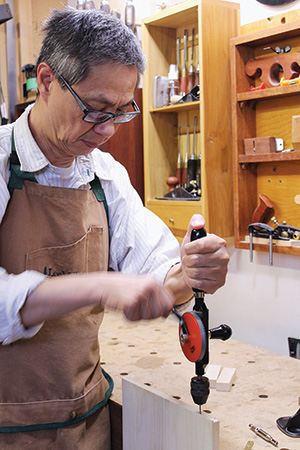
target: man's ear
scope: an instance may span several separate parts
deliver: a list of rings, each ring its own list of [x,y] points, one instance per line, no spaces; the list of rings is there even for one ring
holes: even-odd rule
[[[42,98],[47,102],[50,91],[51,83],[54,81],[55,77],[53,71],[47,63],[41,62],[43,63],[40,63],[37,69],[37,81],[39,93]]]

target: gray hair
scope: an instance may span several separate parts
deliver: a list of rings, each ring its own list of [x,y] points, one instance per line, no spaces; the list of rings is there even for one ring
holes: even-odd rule
[[[97,9],[87,10],[77,10],[71,7],[67,7],[63,9],[53,9],[50,16],[43,22],[43,31],[45,35],[40,53],[36,63],[36,69],[41,62],[47,63],[53,70],[61,75],[71,84],[76,84],[87,77],[91,67],[98,64],[113,63],[137,67],[138,79],[145,69],[145,59],[139,42],[133,32],[118,19]]]

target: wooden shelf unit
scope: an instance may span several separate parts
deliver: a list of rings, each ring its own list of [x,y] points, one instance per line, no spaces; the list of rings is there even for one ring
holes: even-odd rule
[[[254,58],[258,59],[273,54],[271,50],[265,50],[266,47],[271,47],[291,45],[292,51],[300,51],[300,20],[265,30],[261,30],[231,39],[232,108],[232,124],[234,180],[234,212],[235,244],[236,248],[249,248],[249,244],[245,242],[245,238],[248,234],[248,226],[251,222],[252,216],[259,202],[259,194],[268,195],[274,206],[274,215],[280,224],[284,221],[293,226],[300,228],[300,205],[295,202],[296,195],[300,194],[300,152],[288,152],[269,154],[245,155],[244,146],[244,139],[257,137],[272,136],[283,139],[285,149],[293,149],[292,138],[292,116],[300,114],[300,85],[278,86],[256,91],[250,91],[250,86],[257,86],[261,85],[261,80],[246,75],[245,66],[248,60]],[[280,253],[300,255],[300,249],[296,247],[286,247],[274,245],[274,251]],[[268,245],[254,244],[254,250],[268,251]],[[273,221],[268,224],[274,227]]]
[[[193,212],[204,215],[207,231],[226,237],[233,237],[233,205],[230,94],[230,39],[239,33],[239,5],[218,0],[191,0],[165,10],[144,20],[142,24],[142,37],[143,47],[147,60],[147,67],[143,80],[143,102],[145,197],[145,205],[162,218],[180,241],[184,235]],[[183,40],[184,30],[188,29],[188,55],[187,68],[190,64],[191,52],[191,39],[193,27],[195,31],[194,65],[200,64],[200,101],[157,108],[153,108],[153,85],[155,76],[167,76],[170,64],[176,64],[176,38],[181,37],[180,54],[180,68],[183,61]],[[194,116],[197,116],[196,156],[201,155],[201,179],[202,195],[200,201],[186,201],[156,200],[168,193],[167,177],[175,175],[179,144],[182,161],[186,152],[186,129],[189,125],[190,136],[189,147],[191,152],[193,141]],[[179,126],[183,132],[178,139]]]

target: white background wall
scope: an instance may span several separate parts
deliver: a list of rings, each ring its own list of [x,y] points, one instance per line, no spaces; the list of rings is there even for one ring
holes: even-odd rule
[[[287,337],[300,338],[300,257],[274,254],[274,262],[272,267],[269,266],[268,253],[254,252],[254,262],[250,263],[248,250],[238,250],[231,246],[229,252],[231,257],[226,285],[212,296],[207,296],[206,302],[210,311],[210,323],[212,327],[226,322],[233,328],[233,338],[284,354],[288,354]],[[263,5],[255,0],[239,0],[241,15],[241,25],[296,9],[300,9],[300,0],[296,0],[285,6],[278,6],[272,7]],[[137,22],[140,22],[142,18],[156,13],[161,0],[135,0]],[[124,18],[125,0],[109,0],[111,9],[118,9]],[[166,2],[169,6],[183,2],[171,0]],[[76,0],[69,0],[69,4],[76,6]],[[96,6],[100,6],[100,0],[95,0]]]

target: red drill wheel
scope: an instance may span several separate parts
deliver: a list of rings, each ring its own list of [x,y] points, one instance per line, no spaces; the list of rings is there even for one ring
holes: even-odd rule
[[[194,362],[198,362],[202,360],[206,352],[206,346],[207,340],[204,326],[202,321],[197,312],[191,311],[183,314],[182,318],[185,324],[188,331],[188,335],[186,336],[183,331],[181,326],[179,326],[179,338],[181,347],[184,354],[189,361]]]

